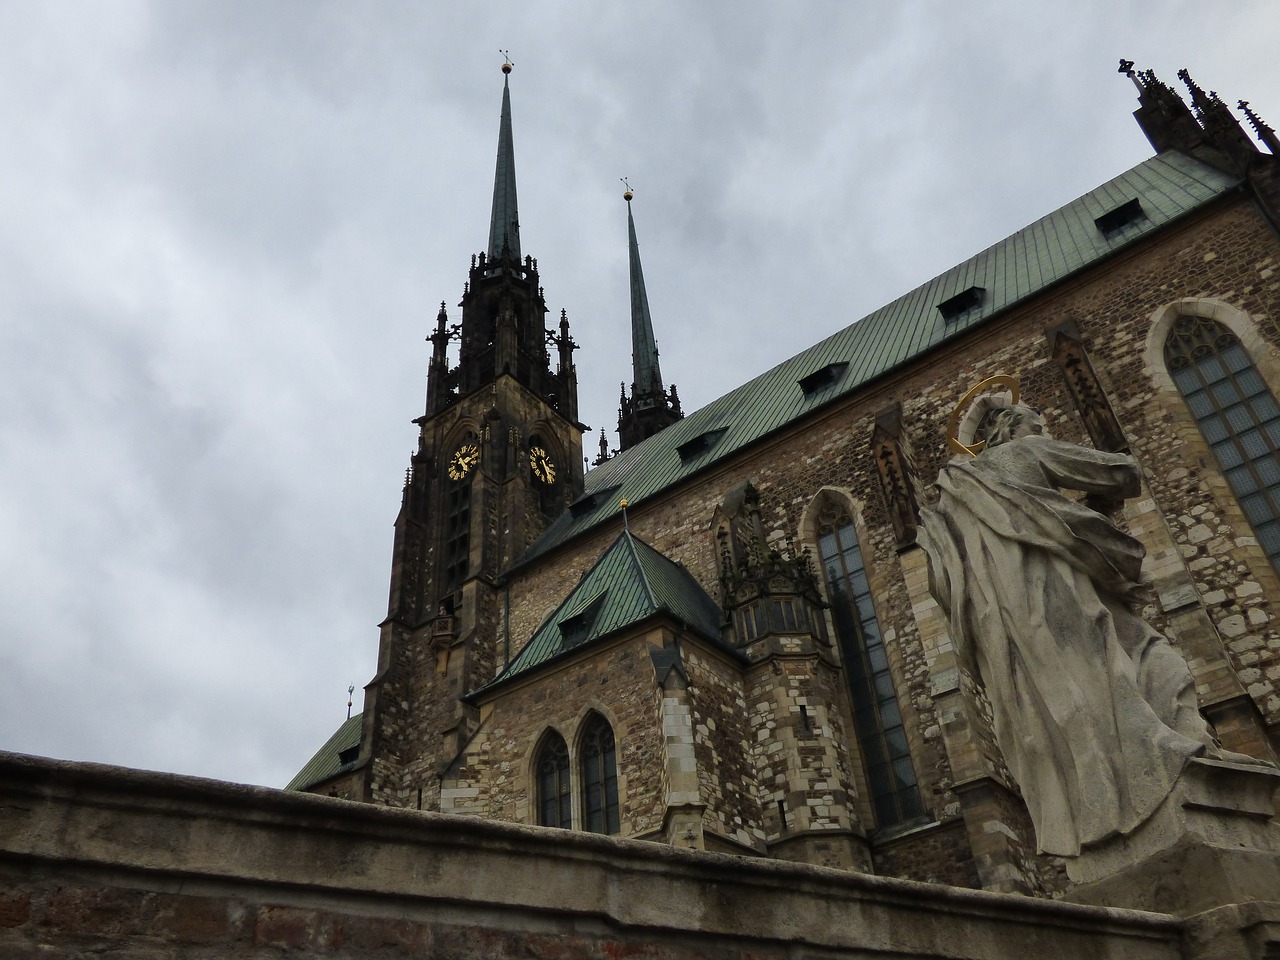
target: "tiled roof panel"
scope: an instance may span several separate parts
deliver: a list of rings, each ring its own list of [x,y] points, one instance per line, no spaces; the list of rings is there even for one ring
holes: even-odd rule
[[[597,561],[551,616],[542,624],[512,662],[490,686],[500,684],[573,650],[585,646],[660,612],[666,612],[713,642],[720,639],[720,610],[689,573],[651,547],[624,531]],[[569,646],[563,624],[598,607],[588,629]]]
[[[356,714],[344,721],[331,737],[289,783],[285,789],[299,791],[305,790],[343,771],[344,765],[340,762],[340,755],[343,751],[359,746],[361,739],[361,714]],[[345,765],[347,768],[354,766],[354,762]]]
[[[601,504],[577,517],[561,517],[531,547],[521,564],[617,515],[621,498],[639,503],[823,405],[1010,308],[1081,269],[1106,258],[1237,186],[1240,180],[1172,150],[1152,158],[780,364],[589,472],[584,482],[587,492],[618,486]],[[1147,216],[1107,239],[1096,227],[1094,219],[1136,197]],[[982,303],[947,324],[936,306],[972,286],[985,287]],[[849,367],[836,384],[807,396],[796,382],[831,362],[848,361]],[[708,451],[683,463],[676,448],[701,434],[722,426],[726,434]]]

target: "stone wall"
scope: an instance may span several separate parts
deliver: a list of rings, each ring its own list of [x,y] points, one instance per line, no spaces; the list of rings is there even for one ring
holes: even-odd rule
[[[825,500],[839,501],[853,513],[924,805],[942,832],[891,831],[881,853],[855,737],[849,736],[849,820],[867,831],[878,870],[971,883],[975,872],[987,888],[1045,893],[1056,888],[1060,869],[1037,854],[1017,794],[996,748],[982,690],[963,669],[931,597],[921,551],[900,541],[873,457],[870,441],[878,415],[900,409],[900,444],[910,457],[916,498],[926,503],[939,466],[946,460],[945,429],[951,410],[973,384],[996,373],[1017,375],[1024,400],[1042,411],[1054,436],[1088,445],[1086,421],[1051,347],[1053,332],[1069,326],[1096,378],[1100,396],[1145,471],[1145,490],[1115,518],[1146,544],[1159,600],[1145,612],[1187,655],[1204,706],[1226,747],[1259,756],[1271,756],[1280,719],[1280,635],[1274,620],[1280,585],[1160,360],[1161,324],[1180,310],[1204,310],[1236,331],[1273,387],[1280,386],[1280,246],[1256,210],[1244,197],[1229,197],[884,378],[653,499],[630,507],[632,533],[686,567],[712,597],[719,596],[718,563],[710,525],[725,494],[746,479],[755,483],[767,539],[815,546],[816,513]],[[751,678],[695,656],[685,703],[692,712],[698,793],[706,830],[754,848],[779,840],[777,800],[825,805],[826,792],[794,790],[760,782],[776,771],[744,753],[743,743],[760,756],[784,748],[779,717],[772,718],[777,741],[748,724],[749,703],[765,703],[767,679]],[[611,524],[515,573],[510,580],[509,650],[513,656],[620,532]],[[479,791],[462,808],[519,821],[527,800],[480,801],[510,787],[511,756],[465,761],[465,789]],[[626,781],[640,788],[631,832],[658,829],[650,815],[665,765],[661,760]],[[847,695],[841,682],[827,705],[846,732],[853,730]],[[491,728],[472,741],[472,757],[494,749]],[[561,695],[559,678],[546,680],[541,709]],[[515,708],[512,723],[537,713],[532,701]],[[402,784],[393,802],[412,804],[412,789]],[[423,710],[443,709],[422,687]],[[654,744],[660,741],[659,707],[653,708]],[[405,745],[428,735],[417,726]],[[573,693],[564,709],[583,708]]]
[[[566,960],[622,956],[660,960],[783,960],[801,955],[832,958],[908,957],[1070,960],[1175,960],[1187,928],[1172,917],[955,889],[787,863],[684,851],[669,846],[438,815],[174,776],[0,754],[0,954],[9,959],[132,960],[319,958],[374,960],[408,955],[469,960],[554,956]]]
[[[545,732],[554,729],[568,744],[574,787],[574,824],[582,824],[578,734],[592,712],[602,715],[613,728],[619,785],[621,836],[646,835],[662,829],[665,809],[665,753],[659,716],[661,698],[649,652],[651,646],[663,646],[664,630],[658,628],[595,650],[589,655],[574,657],[526,681],[519,680],[484,697],[480,727],[445,775],[441,810],[518,823],[536,823],[534,754]]]

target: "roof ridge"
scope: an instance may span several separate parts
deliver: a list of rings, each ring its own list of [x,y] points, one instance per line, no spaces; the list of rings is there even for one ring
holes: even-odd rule
[[[648,576],[638,552],[635,547],[635,539],[629,529],[624,529],[623,534],[636,566],[639,571],[640,579],[651,606],[656,610],[665,609],[658,601],[655,593],[649,581]]]

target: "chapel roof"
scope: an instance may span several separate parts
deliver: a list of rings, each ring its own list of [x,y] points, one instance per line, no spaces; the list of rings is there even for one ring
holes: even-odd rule
[[[355,766],[356,758],[349,753],[360,746],[362,714],[357,713],[347,719],[285,787],[286,790],[304,791]],[[347,763],[341,762],[344,754],[351,756]]]
[[[1236,188],[1242,180],[1177,151],[1167,150],[1145,161],[758,376],[585,474],[584,494],[539,537],[513,569],[618,516],[621,498],[636,506],[676,484],[1038,294],[1079,271],[1108,258]]]
[[[722,640],[720,608],[685,569],[624,529],[505,669],[494,681],[477,694],[655,616],[663,613],[683,624],[692,632],[728,650],[733,650]]]

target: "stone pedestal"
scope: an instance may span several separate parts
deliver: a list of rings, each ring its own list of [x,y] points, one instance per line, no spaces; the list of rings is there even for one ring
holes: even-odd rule
[[[1067,859],[1067,874],[1076,885],[1064,897],[1075,902],[1172,914],[1187,919],[1189,957],[1208,958],[1272,957],[1280,947],[1280,824],[1275,823],[1275,795],[1280,786],[1280,769],[1197,758],[1189,763],[1170,797],[1132,834],[1085,847],[1079,857]]]

